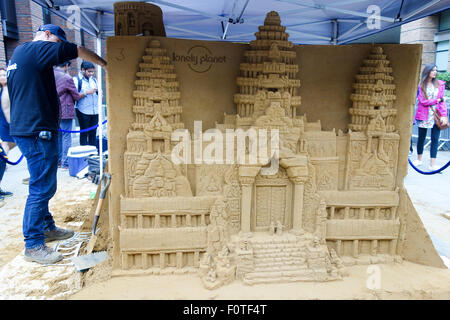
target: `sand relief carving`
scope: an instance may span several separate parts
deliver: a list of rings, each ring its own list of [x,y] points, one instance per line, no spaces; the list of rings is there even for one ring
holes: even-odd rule
[[[351,121],[349,128],[354,134],[350,133],[351,145],[353,140],[363,140],[358,149],[350,147],[355,154],[351,157],[358,160],[349,162],[347,184],[350,189],[364,189],[393,190],[395,183],[397,153],[400,137],[395,131],[395,120],[397,111],[394,105],[395,99],[395,85],[390,64],[381,47],[376,47],[372,51],[368,59],[364,60],[363,65],[360,69],[360,73],[356,77],[356,81],[354,85],[355,93],[350,97],[354,104],[350,109]],[[385,153],[384,144],[390,144],[390,153]]]
[[[374,47],[356,77],[350,110],[351,120],[348,133],[322,130],[320,121],[309,123],[305,115],[296,115],[301,103],[300,82],[296,77],[300,67],[295,63],[296,53],[277,12],[270,12],[245,53],[237,83],[239,90],[234,96],[238,114],[225,116],[225,124],[217,124],[217,129],[278,129],[280,133],[279,169],[276,174],[266,175],[261,170],[262,164],[207,165],[197,164],[189,167],[194,173],[195,179],[188,179],[188,165],[175,165],[170,158],[172,147],[170,136],[173,130],[184,127],[181,117],[180,93],[175,70],[166,52],[157,40],[150,41],[136,75],[133,110],[135,117],[127,136],[127,149],[124,156],[125,194],[121,201],[123,221],[134,215],[137,222],[121,225],[121,241],[122,269],[156,269],[195,270],[207,289],[215,289],[236,279],[248,284],[296,281],[328,281],[340,279],[346,274],[343,266],[357,263],[398,261],[397,242],[404,239],[404,222],[399,222],[404,212],[399,212],[399,191],[395,184],[399,137],[395,130],[395,86],[391,68],[382,47]],[[338,150],[338,140],[346,142],[346,151]],[[139,237],[149,240],[136,246],[133,241]],[[171,241],[160,241],[161,237],[168,237]],[[143,221],[148,218],[148,227]]]
[[[149,3],[141,2],[114,2],[115,28],[115,35],[120,36],[130,35],[159,36],[165,36],[165,30],[163,22],[161,9],[157,6]]]
[[[230,239],[229,231],[227,207],[226,203],[221,199],[219,197],[211,208],[210,221],[207,230],[207,253],[203,256],[207,257],[202,262],[199,269],[199,274],[205,287],[209,289],[214,289],[223,285],[225,285],[233,281],[235,277],[235,271],[236,267],[233,262],[228,244]]]

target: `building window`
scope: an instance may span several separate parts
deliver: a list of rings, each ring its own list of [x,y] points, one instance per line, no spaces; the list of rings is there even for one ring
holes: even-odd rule
[[[439,17],[439,32],[443,31],[450,30],[450,9],[449,9],[442,12],[441,13]]]
[[[13,0],[4,0],[0,1],[0,5],[1,19],[3,30],[3,36],[7,38],[14,39],[19,39],[19,34],[18,30],[16,14],[15,1]]]
[[[43,20],[43,24],[51,24],[51,14],[50,10],[49,10],[46,8],[42,7]]]
[[[439,72],[447,72],[448,63],[449,55],[449,40],[447,40],[443,41],[437,42],[436,49],[436,65]]]

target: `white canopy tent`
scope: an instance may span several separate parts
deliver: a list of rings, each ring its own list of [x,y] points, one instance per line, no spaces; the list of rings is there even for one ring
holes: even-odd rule
[[[445,10],[450,8],[450,0],[227,0],[153,0],[145,2],[156,4],[161,7],[167,37],[187,39],[222,41],[248,42],[254,39],[254,33],[259,25],[262,25],[267,12],[274,10],[278,12],[289,35],[289,40],[296,44],[330,44],[337,45],[349,43],[356,40]],[[65,19],[77,28],[81,29],[97,37],[97,54],[101,56],[101,39],[114,35],[114,17],[113,4],[118,1],[106,0],[32,0]],[[99,100],[100,170],[103,174],[102,141],[102,69],[98,68]]]
[[[247,42],[253,40],[256,27],[262,24],[267,12],[274,10],[278,12],[290,36],[289,40],[296,44],[343,44],[450,8],[450,0],[261,0],[154,0],[145,2],[156,4],[162,8],[167,37],[190,39]],[[82,28],[93,35],[105,37],[114,34],[114,21],[113,4],[118,1],[106,0],[33,0]],[[80,19],[76,19],[79,13]]]

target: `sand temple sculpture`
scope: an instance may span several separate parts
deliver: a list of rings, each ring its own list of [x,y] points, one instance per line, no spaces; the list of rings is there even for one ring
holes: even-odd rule
[[[389,58],[380,46],[373,47],[356,74],[348,110],[350,121],[346,130],[323,130],[321,121],[309,122],[306,114],[301,115],[302,101],[301,96],[302,84],[298,78],[303,66],[296,64],[296,52],[277,13],[271,11],[245,51],[236,82],[238,90],[233,96],[237,114],[225,114],[223,122],[215,124],[220,133],[230,129],[279,130],[279,166],[275,173],[268,174],[264,169],[269,165],[269,156],[265,162],[225,164],[176,164],[171,157],[174,146],[171,136],[175,130],[184,128],[180,89],[177,72],[167,52],[159,40],[150,38],[135,75],[134,90],[133,121],[126,136],[126,150],[124,154],[124,194],[121,194],[119,230],[120,248],[120,268],[149,274],[196,273],[206,288],[213,289],[236,280],[249,284],[297,281],[328,281],[341,279],[346,274],[342,268],[354,264],[385,263],[401,262],[405,237],[407,208],[404,190],[397,181],[399,138],[397,125],[396,84]]]

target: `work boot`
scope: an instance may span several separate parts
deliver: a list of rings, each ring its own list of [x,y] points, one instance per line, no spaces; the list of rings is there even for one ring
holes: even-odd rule
[[[57,262],[63,259],[63,256],[59,253],[51,249],[44,244],[37,247],[28,249],[25,249],[24,255],[24,259],[29,262],[37,262],[41,264],[52,264]]]
[[[5,191],[0,188],[0,196],[7,197],[9,197],[13,195],[13,193],[11,192]]]
[[[63,229],[58,227],[54,227],[56,228],[50,231],[44,231],[45,241],[46,242],[48,242],[56,240],[62,240],[67,239],[73,236],[74,235],[74,231],[69,229]]]

